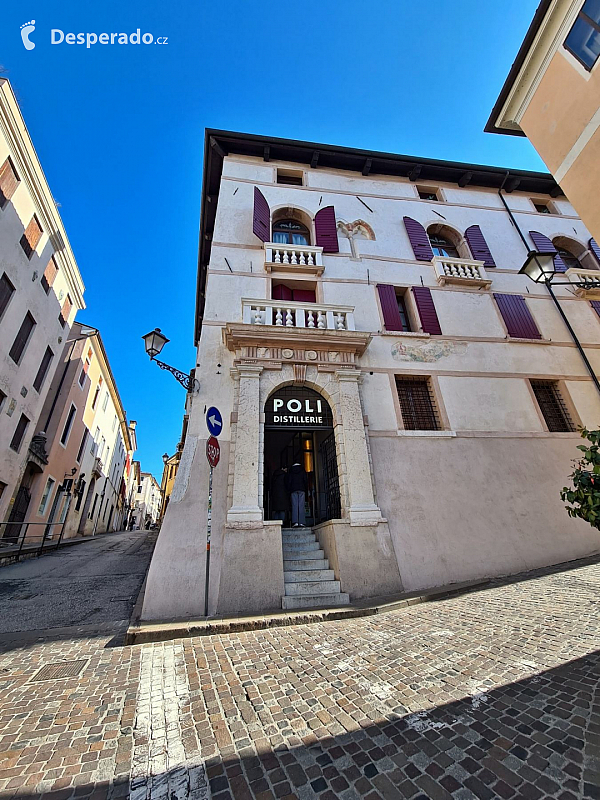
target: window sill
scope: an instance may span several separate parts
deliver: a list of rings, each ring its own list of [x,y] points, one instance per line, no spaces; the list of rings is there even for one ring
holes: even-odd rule
[[[413,430],[397,429],[397,435],[401,437],[417,437],[440,438],[453,438],[457,436],[456,431],[448,430],[437,430],[433,431],[425,430]]]
[[[507,335],[505,341],[516,343],[525,343],[542,345],[546,345],[553,344],[553,341],[549,339],[537,339],[517,337],[512,337]]]
[[[381,335],[398,337],[419,338],[430,338],[431,334],[423,332],[401,331],[391,331],[383,330],[378,333]]]

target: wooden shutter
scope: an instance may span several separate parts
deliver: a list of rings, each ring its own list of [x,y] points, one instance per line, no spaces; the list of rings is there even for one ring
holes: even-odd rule
[[[42,285],[46,293],[48,294],[50,289],[52,286],[58,271],[58,268],[55,261],[54,257],[51,257],[47,265],[41,280]]]
[[[600,247],[594,238],[590,238],[590,239],[588,244],[589,248],[594,255],[596,259],[600,265]]]
[[[0,280],[0,317],[2,316],[15,290],[14,286],[6,274],[5,272]]]
[[[600,301],[595,301],[591,300],[590,303],[593,309],[595,310],[599,317],[600,317]]]
[[[253,224],[253,232],[261,241],[266,242],[270,241],[270,207],[264,196],[258,187],[254,187],[254,201]]]
[[[53,353],[50,347],[47,347],[36,376],[33,383],[33,387],[39,392],[48,370],[48,368],[53,357]]]
[[[334,206],[328,206],[317,212],[314,219],[316,238],[316,245],[322,247],[324,253],[335,253],[339,252],[335,211]]]
[[[433,257],[433,253],[428,235],[424,227],[418,221],[406,216],[403,219],[406,230],[416,259],[423,261],[431,261]]]
[[[297,302],[308,303],[316,303],[316,294],[315,290],[301,289],[294,289],[293,292],[293,300]]]
[[[59,317],[59,321],[62,327],[64,327],[68,319],[68,317],[72,307],[72,303],[71,299],[69,295],[67,295],[60,312]]]
[[[276,300],[289,301],[293,301],[293,293],[291,289],[287,286],[283,284],[279,284],[272,287],[272,299]]]
[[[441,328],[431,293],[431,290],[427,287],[413,287],[412,290],[414,296],[421,321],[423,331],[432,335],[441,335]]]
[[[401,317],[399,311],[395,287],[391,285],[378,284],[377,286],[384,320],[385,327],[387,331],[404,331],[402,324]]]
[[[0,207],[3,207],[9,201],[16,190],[19,180],[11,160],[7,158],[0,168]]]
[[[483,261],[485,267],[496,267],[494,259],[479,226],[480,225],[471,225],[465,232],[465,237],[474,259]]]
[[[545,235],[535,231],[530,231],[530,236],[534,243],[536,250],[540,252],[553,253],[551,252],[557,253],[554,259],[555,268],[557,272],[566,272],[567,266],[558,254],[556,248],[550,239]]]
[[[34,215],[28,225],[24,233],[21,238],[21,245],[28,258],[30,259],[39,242],[42,235],[42,229],[36,216]]]
[[[519,338],[538,339],[542,338],[532,315],[523,296],[494,293],[494,297],[507,328],[509,336]]]
[[[14,362],[19,363],[32,331],[36,323],[32,315],[28,312],[24,319],[11,348],[9,354]]]

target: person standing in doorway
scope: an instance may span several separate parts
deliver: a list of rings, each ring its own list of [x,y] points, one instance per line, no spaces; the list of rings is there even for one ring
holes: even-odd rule
[[[285,521],[289,507],[289,497],[286,487],[287,467],[279,467],[272,475],[270,488],[271,510],[272,519],[277,520]]]
[[[300,463],[296,462],[292,466],[287,477],[286,486],[290,493],[291,503],[292,527],[305,527],[305,501],[308,484],[306,472]]]

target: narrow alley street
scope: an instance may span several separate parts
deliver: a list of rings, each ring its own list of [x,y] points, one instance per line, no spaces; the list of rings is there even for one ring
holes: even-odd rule
[[[65,594],[53,618],[66,628],[45,634],[23,632],[42,621],[26,605],[21,626],[14,610],[17,594],[35,593],[37,579],[54,556],[0,572],[0,583],[15,589],[4,606],[12,633],[2,635],[0,662],[0,797],[64,799],[72,797],[193,800],[309,800],[414,798],[440,800],[476,798],[600,798],[600,675],[598,619],[600,564],[597,559],[562,569],[539,571],[484,589],[374,617],[228,635],[200,637],[127,647],[120,644],[128,596],[134,595],[149,553],[142,533],[105,538],[96,563],[79,561],[83,545],[59,556],[38,605],[50,605],[56,592]],[[57,664],[67,676],[45,679],[40,669]],[[105,559],[112,559],[118,574],[108,583]]]

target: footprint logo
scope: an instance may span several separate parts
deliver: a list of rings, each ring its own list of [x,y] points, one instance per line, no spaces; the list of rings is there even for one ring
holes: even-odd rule
[[[29,36],[35,29],[35,20],[32,20],[20,26],[21,28],[21,35],[24,46],[27,50],[31,50],[35,48],[35,43],[29,40]]]

